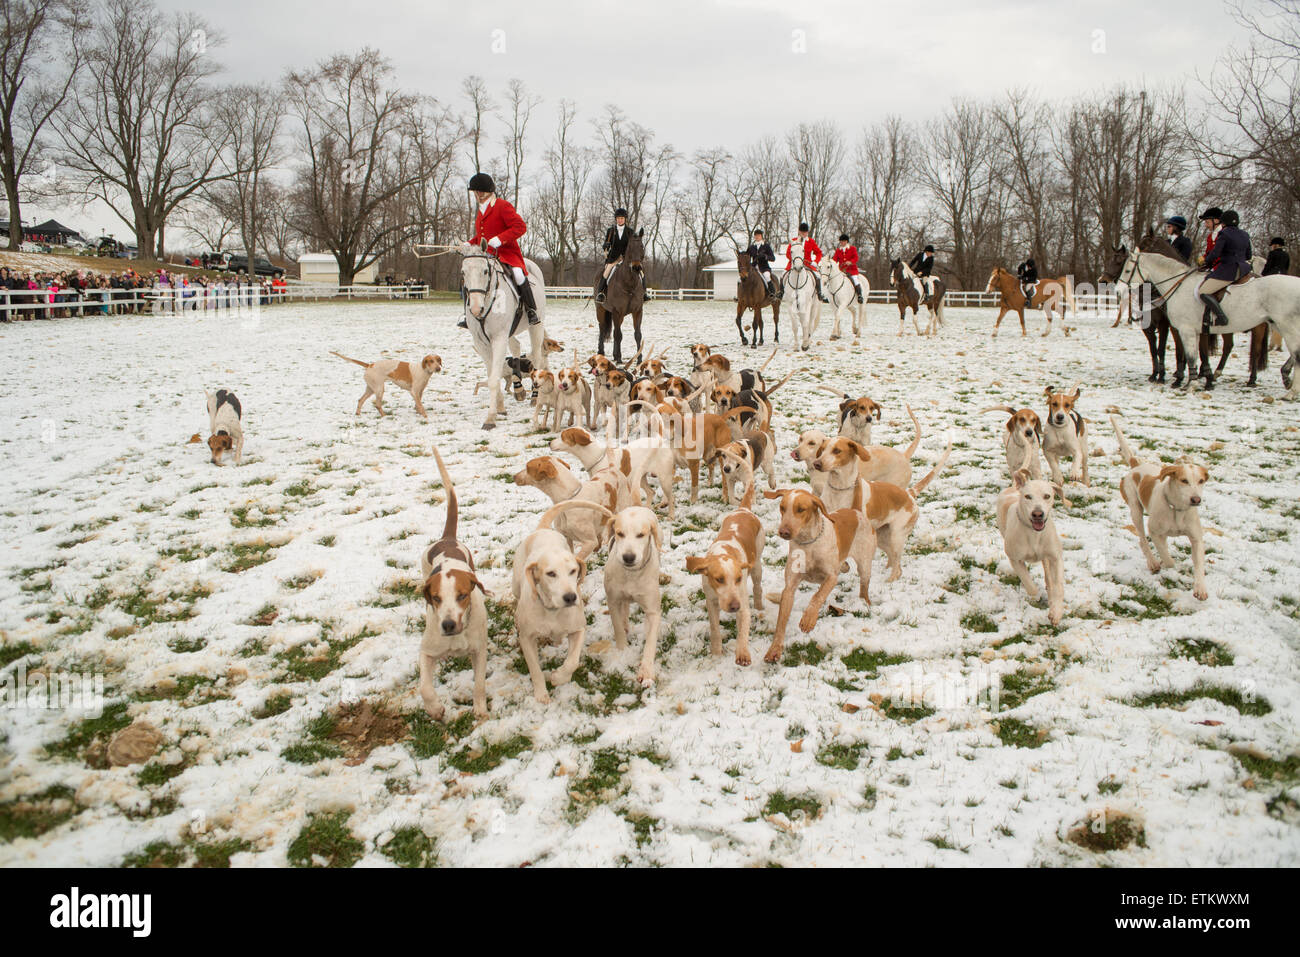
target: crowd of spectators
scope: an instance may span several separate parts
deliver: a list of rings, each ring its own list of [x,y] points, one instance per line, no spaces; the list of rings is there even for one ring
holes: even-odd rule
[[[0,322],[24,319],[51,319],[72,316],[172,312],[243,308],[274,303],[285,296],[287,286],[282,276],[250,282],[247,278],[210,278],[169,272],[164,269],[144,274],[128,268],[118,272],[96,272],[89,270],[31,271],[0,266]]]

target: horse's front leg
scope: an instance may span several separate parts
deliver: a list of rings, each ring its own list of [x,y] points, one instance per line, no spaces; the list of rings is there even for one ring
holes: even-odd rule
[[[502,391],[505,361],[507,350],[507,339],[503,338],[491,342],[491,357],[488,365],[489,401],[488,414],[481,428],[488,430],[495,428],[497,415],[504,412],[504,397]]]
[[[598,313],[597,317],[598,325],[598,354],[605,355],[605,343],[610,332],[609,323],[606,313],[598,307]]]
[[[615,362],[620,365],[622,364],[621,344],[622,340],[621,319],[613,320],[611,316],[611,322],[613,329],[613,349]]]
[[[746,309],[742,301],[738,299],[737,304],[737,310],[735,320],[736,325],[741,339],[742,345],[748,345],[749,341],[745,333],[742,320]]]

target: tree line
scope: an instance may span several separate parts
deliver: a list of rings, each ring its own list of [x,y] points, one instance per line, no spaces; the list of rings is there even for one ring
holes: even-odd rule
[[[1296,236],[1300,222],[1300,0],[1228,1],[1229,13],[1248,29],[1252,41],[1178,86],[1136,90],[1124,84],[1053,102],[1019,88],[985,99],[956,97],[930,118],[912,122],[894,114],[854,131],[828,118],[757,135],[749,143],[678,150],[613,104],[585,117],[569,99],[547,105],[518,78],[496,90],[474,75],[441,97],[404,88],[379,50],[339,53],[266,84],[221,84],[221,33],[196,13],[163,14],[148,0],[4,0],[0,60],[0,166],[12,224],[20,222],[21,198],[102,200],[130,230],[142,255],[162,259],[177,240],[290,260],[303,251],[331,252],[346,284],[365,266],[454,288],[458,278],[453,257],[417,259],[413,243],[452,243],[470,234],[473,210],[464,187],[471,172],[485,169],[530,223],[525,246],[555,285],[589,283],[602,260],[599,245],[615,207],[627,207],[633,226],[645,228],[649,281],[663,287],[704,286],[706,265],[733,257],[759,226],[776,246],[805,220],[826,249],[842,231],[852,236],[872,284],[885,283],[891,258],[907,258],[929,242],[938,250],[939,270],[954,288],[981,287],[992,268],[1034,256],[1042,273],[1095,278],[1114,244],[1132,241],[1176,212],[1193,222],[1204,205],[1235,206],[1261,247],[1269,235]]]

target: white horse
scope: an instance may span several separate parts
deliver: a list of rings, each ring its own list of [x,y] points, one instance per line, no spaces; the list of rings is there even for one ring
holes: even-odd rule
[[[860,330],[863,305],[857,302],[855,287],[850,277],[839,268],[830,257],[824,257],[819,264],[818,271],[822,281],[823,292],[830,301],[834,316],[834,321],[830,339],[835,340],[841,338],[841,312],[847,308],[852,319],[852,329],[855,339],[860,335]],[[860,276],[864,300],[871,289],[865,276]]]
[[[816,283],[812,269],[806,265],[804,255],[804,241],[796,240],[790,243],[789,252],[791,265],[782,279],[782,300],[789,312],[794,348],[806,351],[810,348],[811,337],[820,313],[820,302],[816,293]]]
[[[1239,286],[1230,286],[1222,301],[1222,308],[1229,321],[1227,325],[1209,327],[1213,334],[1245,333],[1265,320],[1283,337],[1289,357],[1282,371],[1283,383],[1288,389],[1285,398],[1293,400],[1300,396],[1300,377],[1292,378],[1291,371],[1300,359],[1300,277],[1279,274],[1254,278]],[[1199,341],[1205,306],[1195,291],[1202,277],[1195,268],[1160,252],[1144,240],[1129,254],[1118,281],[1132,287],[1150,281],[1157,297],[1164,299],[1166,312],[1186,348]],[[1206,377],[1206,389],[1213,388],[1213,371],[1207,361],[1203,361],[1201,371]],[[1192,356],[1188,354],[1189,384]]]
[[[474,347],[487,367],[488,411],[482,429],[494,429],[497,415],[505,412],[503,389],[508,389],[509,383],[505,381],[505,362],[507,350],[516,358],[521,353],[514,324],[519,298],[511,278],[501,262],[481,248],[464,254],[461,268],[466,321],[472,336]],[[525,259],[540,322],[528,326],[526,315],[519,318],[520,327],[526,327],[531,341],[531,360],[535,369],[548,369],[547,357],[544,347],[545,287],[541,269],[535,262]]]

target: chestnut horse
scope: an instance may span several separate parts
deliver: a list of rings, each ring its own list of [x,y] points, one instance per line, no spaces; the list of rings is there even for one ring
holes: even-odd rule
[[[596,314],[599,326],[598,353],[604,355],[605,342],[612,330],[615,362],[621,364],[622,320],[627,315],[632,315],[635,341],[639,353],[642,346],[641,327],[645,286],[641,268],[644,257],[643,228],[629,235],[625,252],[615,265],[608,280],[604,303],[596,302]],[[593,288],[593,296],[599,285],[599,276]]]
[[[1000,293],[1000,309],[992,336],[996,337],[1001,321],[1007,312],[1014,311],[1018,314],[1023,336],[1027,335],[1024,314],[1025,308],[1043,308],[1048,324],[1042,336],[1050,335],[1053,313],[1060,314],[1063,332],[1068,335],[1070,330],[1066,324],[1067,310],[1074,311],[1075,307],[1072,277],[1041,278],[1034,290],[1032,301],[1027,302],[1017,276],[1000,266],[994,267],[985,291]]]
[[[752,264],[743,251],[737,249],[737,260],[739,275],[737,290],[737,308],[735,321],[743,343],[756,347],[764,342],[764,326],[762,312],[764,307],[771,306],[774,329],[774,342],[779,343],[779,325],[780,295],[773,297],[769,294],[760,272]],[[754,311],[754,320],[751,328],[752,342],[746,338],[742,317],[746,310]]]

